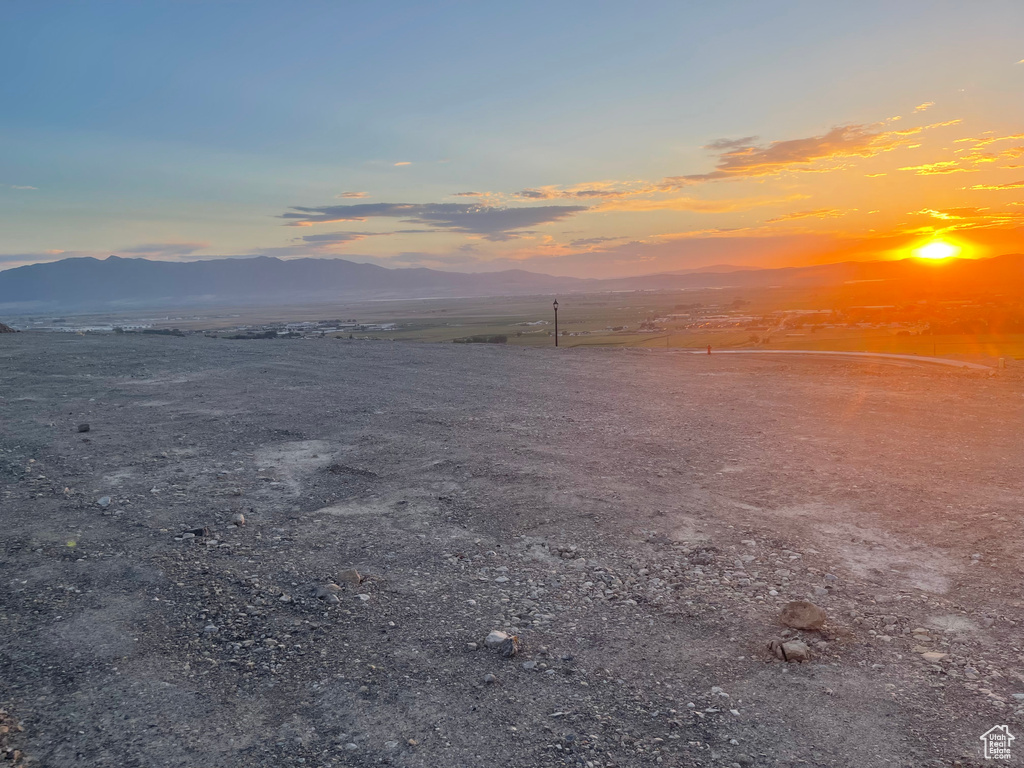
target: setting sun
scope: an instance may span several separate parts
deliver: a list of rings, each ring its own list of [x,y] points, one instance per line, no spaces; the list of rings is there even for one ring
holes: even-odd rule
[[[957,256],[962,250],[959,246],[943,241],[933,241],[914,249],[913,254],[919,258],[935,260],[940,260]]]

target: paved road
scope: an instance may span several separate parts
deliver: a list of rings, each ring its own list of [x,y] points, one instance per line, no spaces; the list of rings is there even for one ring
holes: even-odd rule
[[[989,371],[993,370],[992,366],[945,358],[889,353],[859,352],[808,350],[761,350],[745,349],[743,350],[713,350],[713,354],[755,354],[784,355],[822,355],[848,357],[861,357],[877,359],[887,359],[917,363],[927,363],[979,370]],[[690,354],[707,354],[706,349],[691,350]]]

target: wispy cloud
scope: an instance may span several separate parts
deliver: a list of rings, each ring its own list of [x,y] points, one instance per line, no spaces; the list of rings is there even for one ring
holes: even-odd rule
[[[411,161],[400,161],[394,163],[394,167],[398,167],[412,165]]]
[[[601,199],[614,199],[637,196],[659,191],[657,186],[647,182],[633,181],[629,182],[617,181],[600,181],[583,183],[567,187],[552,185],[525,189],[515,193],[514,197],[533,200],[568,199],[584,200]]]
[[[945,220],[955,220],[973,217],[983,214],[989,208],[969,207],[953,208],[937,210],[933,209],[924,209],[912,212],[910,215],[926,215],[936,219]]]
[[[970,190],[1005,190],[1024,189],[1024,180],[1020,181],[996,185],[979,184],[963,188]]]
[[[347,191],[339,194],[334,197],[341,199],[354,199],[365,198],[369,196],[367,192],[361,192]]]
[[[316,246],[325,246],[355,242],[363,240],[369,237],[391,234],[392,233],[368,232],[334,232],[303,236],[295,240]]]
[[[586,210],[586,206],[545,206],[513,208],[451,203],[418,204],[398,203],[377,203],[314,207],[293,207],[290,212],[281,215],[292,226],[301,226],[348,221],[364,221],[371,218],[390,218],[436,230],[480,235],[491,240],[507,240],[525,234],[524,230],[540,225],[559,221]]]
[[[839,126],[823,135],[799,139],[776,141],[766,145],[759,145],[743,140],[718,139],[705,147],[719,153],[716,169],[708,173],[666,177],[660,185],[662,189],[669,190],[703,182],[727,179],[773,176],[785,171],[811,171],[816,163],[847,158],[868,158],[908,144],[910,137],[930,129],[957,124],[959,119],[900,131],[882,130],[874,126],[860,125]]]
[[[36,191],[40,188],[34,186],[26,185],[10,185],[10,189],[17,190],[29,190]]]
[[[210,247],[210,242],[165,242],[163,243],[146,243],[115,249],[118,254],[126,256],[138,256],[162,258],[171,258],[191,255]]]
[[[820,209],[806,210],[789,213],[771,219],[767,219],[765,223],[774,223],[800,219],[815,218],[821,219],[838,217],[843,215],[847,212],[837,209],[832,209],[824,208]]]
[[[569,245],[574,248],[586,248],[610,242],[626,239],[625,237],[608,237],[603,236],[599,237],[579,238],[570,241]]]
[[[936,103],[929,101],[921,104],[915,107],[915,112],[921,112],[925,111],[931,107]]]
[[[970,172],[977,169],[973,169],[961,167],[959,162],[955,160],[948,160],[914,166],[901,167],[897,170],[906,171],[911,171],[918,175],[939,175],[964,172]]]
[[[960,230],[965,230],[1019,227],[1024,220],[1024,212],[991,210],[987,207],[960,207],[962,208],[932,209],[923,209],[910,214],[917,216],[924,216],[943,222],[943,227],[927,227],[932,233],[939,234]]]
[[[722,213],[749,210],[753,208],[780,204],[805,198],[805,195],[797,194],[782,198],[776,197],[741,198],[717,200],[709,200],[690,197],[678,197],[659,200],[642,199],[611,200],[595,207],[594,211],[629,211],[634,212],[657,211],[683,211],[705,213]]]

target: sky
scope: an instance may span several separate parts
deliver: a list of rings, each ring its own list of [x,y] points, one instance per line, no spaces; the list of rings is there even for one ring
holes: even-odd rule
[[[975,258],[1024,251],[1024,4],[1018,0],[859,2],[431,2],[57,2],[0,2],[0,232],[0,269],[71,257],[119,255],[179,261],[242,256],[342,258],[388,266],[470,271],[517,269],[584,277],[610,277],[691,269],[720,264],[768,267],[907,257],[922,245],[942,241]]]

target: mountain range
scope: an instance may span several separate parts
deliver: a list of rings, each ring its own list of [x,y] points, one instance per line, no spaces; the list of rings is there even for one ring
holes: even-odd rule
[[[170,262],[112,256],[105,259],[74,258],[19,267],[0,272],[0,311],[13,314],[198,306],[274,305],[342,300],[525,295],[612,291],[679,290],[709,288],[758,289],[778,288],[813,289],[830,288],[879,302],[906,301],[918,296],[964,297],[1024,292],[1024,254],[1011,254],[985,259],[950,259],[940,263],[914,259],[838,263],[801,267],[758,269],[724,266],[616,279],[559,277],[519,270],[484,273],[459,273],[420,268],[389,268],[337,259],[228,258],[189,262]]]

